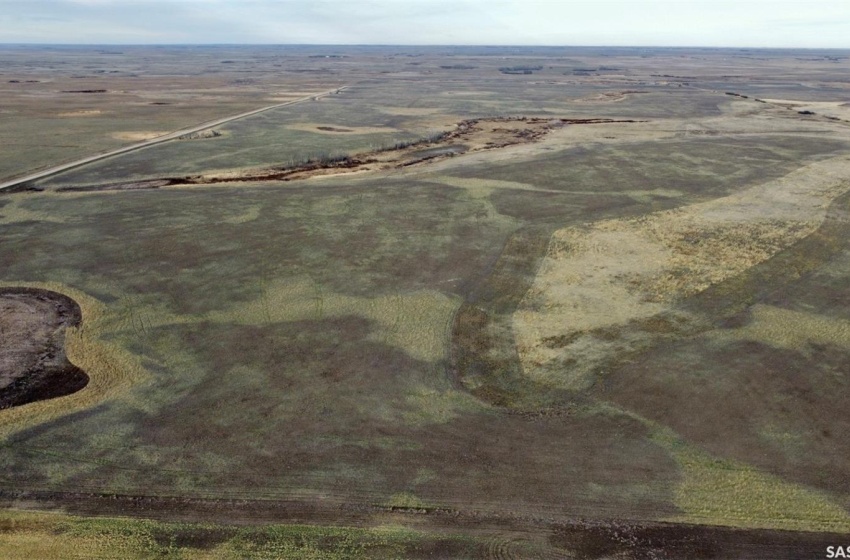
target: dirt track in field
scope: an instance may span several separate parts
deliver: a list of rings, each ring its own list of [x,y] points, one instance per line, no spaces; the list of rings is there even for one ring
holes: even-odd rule
[[[79,515],[114,516],[222,524],[215,527],[205,525],[202,531],[186,526],[185,535],[193,548],[209,549],[233,537],[234,519],[242,526],[282,523],[310,525],[328,523],[353,527],[370,527],[400,523],[418,528],[423,539],[413,553],[421,547],[423,554],[410,554],[414,558],[453,557],[457,554],[450,539],[440,538],[451,534],[469,537],[480,543],[471,553],[473,558],[572,558],[580,560],[670,558],[755,558],[790,559],[818,557],[847,536],[839,534],[757,529],[744,530],[724,527],[614,520],[590,522],[579,520],[566,521],[506,514],[498,515],[444,508],[398,507],[339,503],[331,499],[322,501],[229,499],[211,499],[78,493],[0,491],[0,507],[56,509]]]

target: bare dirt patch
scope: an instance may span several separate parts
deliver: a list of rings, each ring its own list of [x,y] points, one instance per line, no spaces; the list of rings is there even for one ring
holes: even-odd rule
[[[81,320],[80,307],[68,297],[54,292],[30,288],[0,288],[0,408],[7,408],[32,402],[66,395],[82,389],[88,382],[88,375],[68,361],[64,347],[65,328],[78,326]]]
[[[86,117],[90,117],[100,115],[104,112],[100,110],[91,109],[89,110],[81,110],[59,113],[58,116],[68,118]]]
[[[125,131],[121,132],[112,133],[111,137],[118,140],[135,141],[143,141],[152,139],[168,133],[168,131]]]
[[[209,129],[200,131],[182,135],[183,136],[178,137],[179,140],[191,140],[208,139],[221,137],[223,134],[219,130],[213,129]]]

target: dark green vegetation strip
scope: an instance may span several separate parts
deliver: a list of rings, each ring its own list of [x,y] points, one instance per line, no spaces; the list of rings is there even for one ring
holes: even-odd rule
[[[528,227],[513,233],[508,239],[499,257],[481,283],[475,286],[456,315],[452,331],[452,375],[458,385],[467,389],[478,398],[497,406],[524,410],[528,408],[535,409],[555,401],[563,403],[570,401],[561,392],[551,395],[546,389],[523,376],[516,349],[511,322],[512,315],[534,279],[534,275],[545,253],[552,230],[545,227]]]

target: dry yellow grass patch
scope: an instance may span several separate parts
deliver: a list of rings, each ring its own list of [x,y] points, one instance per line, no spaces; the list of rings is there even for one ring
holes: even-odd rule
[[[850,322],[843,320],[811,313],[790,310],[758,303],[751,308],[751,321],[742,327],[732,330],[714,331],[711,336],[742,338],[753,340],[775,347],[801,350],[811,343],[833,345],[850,349]]]
[[[683,513],[664,521],[736,527],[828,532],[850,532],[850,514],[826,494],[815,489],[790,482],[741,462],[721,459],[684,440],[672,430],[637,414],[607,403],[599,403],[596,410],[618,415],[625,414],[645,425],[650,432],[650,438],[669,453],[677,463],[681,471],[681,478],[675,489],[674,503]]]
[[[681,133],[682,128],[686,123],[674,119],[643,122],[627,123],[601,123],[590,125],[567,125],[555,129],[542,140],[540,147],[560,149],[575,146],[585,146],[589,143],[616,143],[643,142],[673,138]],[[551,107],[551,111],[564,112],[565,108]]]
[[[103,114],[103,111],[99,110],[81,110],[59,113],[58,116],[65,118],[92,117]]]
[[[782,178],[719,199],[631,219],[604,220],[584,227],[563,228],[554,234],[541,269],[514,316],[514,328],[520,357],[526,374],[552,384],[575,389],[586,383],[580,368],[553,367],[576,360],[590,366],[594,360],[598,363],[622,348],[608,341],[574,334],[615,326],[662,313],[674,302],[747,270],[814,232],[824,220],[829,203],[850,188],[850,161],[842,157],[811,164]],[[559,337],[570,342],[558,347],[544,342]]]
[[[390,507],[413,508],[423,508],[428,507],[428,504],[423,501],[412,493],[410,492],[403,492],[392,495],[383,505]]]
[[[374,321],[379,327],[370,335],[373,340],[399,348],[415,358],[425,361],[437,361],[445,356],[451,319],[460,302],[458,298],[451,298],[435,291],[425,290],[410,293],[372,297],[359,297],[325,291],[307,279],[295,281],[278,281],[270,283],[261,297],[249,303],[228,310],[209,313],[205,318],[215,322],[246,324],[258,324],[355,315]]]
[[[733,461],[720,460],[697,448],[681,441],[669,431],[657,429],[654,440],[668,448],[682,470],[682,479],[675,491],[675,503],[684,513],[668,521],[729,526],[743,528],[763,528],[788,530],[850,532],[850,514],[824,494],[816,490],[794,484],[745,464]]]
[[[622,228],[612,224],[603,224],[620,234],[638,236],[657,246],[668,249],[667,258],[656,262],[655,270],[633,270],[625,273],[626,286],[638,292],[644,301],[667,302],[698,293],[759,263],[814,232],[821,222],[817,220],[774,219],[745,221],[712,221],[684,210],[639,219]]]
[[[405,400],[412,407],[411,411],[402,413],[401,418],[407,425],[423,426],[431,424],[441,424],[449,422],[464,414],[478,412],[484,407],[483,403],[468,393],[452,389],[444,390],[439,390],[427,388],[421,388],[410,393]]]
[[[119,132],[111,133],[111,137],[118,140],[133,141],[140,141],[149,140],[166,134],[170,131],[123,131]]]
[[[241,224],[255,221],[259,216],[261,209],[261,205],[254,205],[247,209],[244,213],[227,217],[223,221],[229,224]]]
[[[616,103],[621,102],[629,98],[631,96],[648,92],[640,91],[613,91],[611,92],[606,92],[585,97],[573,100],[570,102],[587,103]]]
[[[0,224],[9,224],[30,221],[60,223],[65,223],[64,219],[54,214],[34,211],[24,207],[22,204],[31,197],[25,194],[8,195],[9,203],[0,209]]]
[[[627,196],[640,201],[650,201],[656,198],[677,198],[683,195],[681,191],[660,188],[649,190],[607,191],[558,190],[538,187],[533,184],[520,182],[489,179],[458,177],[447,175],[439,175],[428,179],[450,186],[466,189],[472,198],[486,199],[495,191],[503,189],[551,193],[556,194],[618,195]]]
[[[90,379],[88,385],[78,392],[62,397],[32,403],[0,411],[0,438],[4,438],[21,429],[57,418],[66,414],[86,409],[121,394],[144,379],[147,375],[138,358],[119,345],[102,339],[106,325],[114,320],[106,306],[88,294],[58,283],[46,282],[4,282],[4,286],[16,286],[46,289],[67,295],[78,303],[82,311],[82,323],[80,327],[66,330],[65,349],[70,361],[87,373]]]
[[[381,107],[377,109],[383,113],[392,115],[405,116],[426,116],[441,112],[443,110],[439,108],[426,108],[404,107]]]

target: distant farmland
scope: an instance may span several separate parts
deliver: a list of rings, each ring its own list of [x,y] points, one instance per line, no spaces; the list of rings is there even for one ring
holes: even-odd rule
[[[810,557],[850,535],[850,417],[845,413],[850,349],[850,162],[850,111],[831,87],[846,76],[847,59],[797,61],[794,52],[765,51],[759,59],[724,50],[660,49],[643,58],[628,49],[457,49],[450,54],[436,48],[222,47],[186,52],[130,47],[109,59],[118,73],[86,77],[85,64],[102,64],[103,54],[58,48],[47,53],[0,49],[5,74],[0,181],[16,182],[0,192],[0,500],[0,551],[11,558],[111,557],[134,558],[487,558]],[[175,138],[37,177],[27,176],[172,132]],[[67,63],[58,74],[39,68],[40,56]],[[139,59],[151,72],[133,79],[123,71]]]

